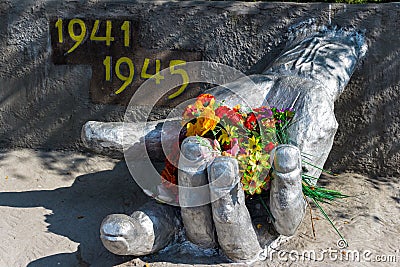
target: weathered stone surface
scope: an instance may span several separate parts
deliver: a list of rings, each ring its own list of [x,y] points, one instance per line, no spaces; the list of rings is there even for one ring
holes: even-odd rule
[[[256,260],[261,250],[250,216],[245,203],[245,198],[240,179],[238,163],[235,158],[227,157],[217,157],[211,164],[208,169],[209,186],[211,195],[213,220],[217,231],[218,242],[226,255],[235,262],[250,262]]]
[[[205,205],[181,208],[182,221],[185,228],[186,237],[192,242],[202,248],[213,248],[217,247],[216,232],[218,237],[218,243],[228,258],[238,262],[249,262],[257,260],[262,250],[259,241],[270,240],[262,245],[278,246],[281,241],[280,237],[271,243],[271,239],[278,237],[268,232],[257,233],[263,235],[258,237],[246,206],[244,192],[241,186],[237,160],[230,157],[215,157],[216,153],[200,142],[208,139],[189,137],[182,144],[182,154],[180,163],[179,182],[183,188],[198,188],[204,185],[204,191],[203,200],[199,200],[199,195],[189,191],[179,191],[179,200],[186,206],[194,205],[196,201],[211,201],[211,205]],[[105,218],[100,229],[102,242],[108,250],[119,255],[147,255],[162,249],[173,241],[176,233],[181,229],[180,218],[177,213],[178,209],[167,205],[161,205],[151,201],[130,216],[119,214],[114,214]],[[299,150],[292,145],[282,145],[275,150],[271,159],[274,169],[271,190],[270,209],[275,219],[274,225],[278,232],[285,235],[292,235],[300,224],[304,215],[305,202],[303,198],[301,187],[301,166]],[[209,184],[207,184],[207,173]]]
[[[106,217],[103,221],[100,228],[100,236],[104,246],[113,253],[120,255],[132,255],[136,256],[147,255],[158,251],[162,249],[172,242],[180,229],[181,226],[179,212],[178,208],[167,205],[160,204],[153,200],[148,202],[130,216],[122,214],[113,214]]]
[[[100,154],[107,155],[118,158],[123,158],[123,122],[105,122],[89,121],[84,124],[81,133],[81,139],[85,147],[95,152]],[[136,139],[140,140],[140,136]]]
[[[217,246],[215,229],[212,218],[210,199],[210,195],[206,170],[208,164],[215,155],[206,147],[199,144],[199,140],[195,137],[190,137],[185,139],[181,146],[182,152],[179,162],[179,171],[178,175],[179,191],[179,203],[181,206],[181,213],[183,224],[185,228],[188,240],[201,247],[206,248],[213,248]],[[195,192],[192,190],[195,186],[199,189]]]
[[[143,157],[148,155],[152,159],[160,161],[164,160],[163,148],[161,144],[161,131],[165,132],[163,138],[168,144],[168,127],[161,128],[165,120],[160,121],[131,123],[115,122],[107,122],[89,121],[82,127],[81,134],[82,141],[85,147],[97,153],[117,158],[124,158],[124,149],[132,148],[136,149],[145,147],[139,145],[145,143],[146,151],[133,153],[129,153],[130,156]],[[180,122],[169,121],[169,127],[176,126]]]
[[[286,236],[290,236],[294,235],[304,217],[306,204],[302,190],[301,163],[301,157],[299,149],[291,145],[280,145],[273,151],[272,160],[273,168],[270,193],[270,209],[274,219],[273,224],[276,230],[281,234]]]

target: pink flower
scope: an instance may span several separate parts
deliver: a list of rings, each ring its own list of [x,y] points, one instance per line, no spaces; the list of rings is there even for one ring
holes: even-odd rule
[[[240,149],[239,145],[238,144],[238,140],[237,138],[233,138],[231,144],[232,148],[226,151],[226,152],[235,157],[238,153]]]
[[[187,106],[187,107],[183,113],[183,118],[186,119],[192,119],[196,116],[193,115],[198,112],[197,108],[194,106],[191,105]]]

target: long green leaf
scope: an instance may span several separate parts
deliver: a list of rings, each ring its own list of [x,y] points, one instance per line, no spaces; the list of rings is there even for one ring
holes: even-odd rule
[[[312,199],[315,204],[319,209],[325,218],[326,219],[328,220],[331,225],[335,230],[336,232],[342,240],[343,240],[347,243],[345,239],[340,232],[333,223],[322,207],[319,205],[318,201],[317,201],[313,199]]]
[[[315,168],[320,170],[325,173],[336,176],[337,175],[332,172],[327,170],[326,170],[311,163],[303,160],[302,162],[311,166]]]

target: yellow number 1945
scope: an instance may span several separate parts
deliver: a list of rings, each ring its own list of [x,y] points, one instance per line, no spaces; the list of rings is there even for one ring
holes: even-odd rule
[[[115,92],[115,94],[119,94],[123,92],[132,82],[134,77],[135,70],[134,69],[134,65],[131,59],[126,57],[121,57],[116,61],[115,68],[115,74],[119,80],[124,82]],[[177,91],[167,97],[170,99],[172,99],[182,94],[188,85],[189,83],[189,77],[187,72],[183,68],[177,68],[183,66],[187,63],[182,60],[171,60],[169,66],[170,73],[180,75],[182,78],[182,85]],[[160,74],[161,68],[161,62],[157,59],[155,60],[156,64],[155,74],[148,74],[147,72],[150,60],[149,58],[145,58],[142,68],[140,76],[144,79],[154,79],[156,84],[160,84],[161,79],[162,80],[166,78]],[[103,64],[105,68],[105,81],[111,81],[112,77],[112,60],[111,56],[105,56],[107,57],[103,60]],[[126,65],[128,70],[128,75],[121,74],[121,66],[122,64]]]

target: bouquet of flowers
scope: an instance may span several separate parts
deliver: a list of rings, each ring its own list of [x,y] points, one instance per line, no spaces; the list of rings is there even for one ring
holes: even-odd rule
[[[287,131],[293,121],[295,111],[291,109],[283,109],[271,108],[264,106],[252,109],[242,108],[239,104],[231,109],[222,102],[217,102],[214,96],[207,94],[199,95],[194,104],[187,106],[182,115],[182,139],[191,136],[199,136],[211,139],[212,148],[220,151],[221,155],[234,157],[238,160],[243,190],[249,195],[260,194],[268,190],[269,188],[271,166],[269,161],[270,153],[278,144],[289,144],[290,140]],[[302,178],[303,194],[311,199],[343,240],[342,236],[319,203],[327,203],[338,198],[348,197],[335,190],[331,190],[313,185],[316,178],[303,173]],[[167,160],[166,165],[161,174],[167,187],[169,183],[177,184],[177,168]],[[169,155],[178,163],[179,150],[175,155]],[[303,164],[309,164],[315,168],[319,168],[304,160]],[[268,208],[260,196],[260,200],[266,209]]]
[[[184,110],[182,123],[186,128],[186,136],[199,136],[211,138],[214,142],[214,149],[218,149],[223,156],[237,157],[241,174],[241,181],[245,192],[251,195],[261,193],[262,190],[268,188],[269,180],[269,171],[271,167],[269,161],[269,152],[276,146],[277,142],[275,136],[275,121],[272,111],[267,107],[262,107],[251,110],[244,110],[238,105],[233,108],[229,108],[221,102],[216,102],[214,96],[207,94],[203,94],[198,97],[194,105],[190,105]]]

